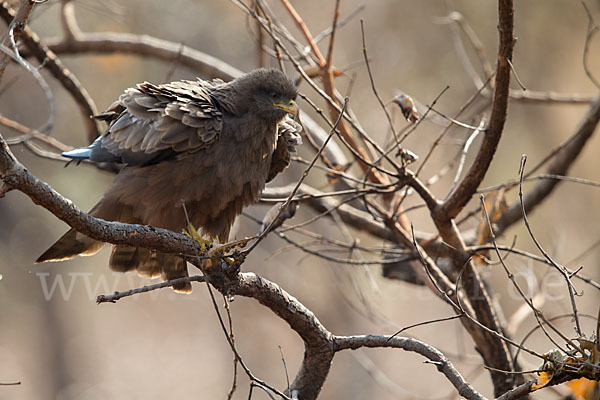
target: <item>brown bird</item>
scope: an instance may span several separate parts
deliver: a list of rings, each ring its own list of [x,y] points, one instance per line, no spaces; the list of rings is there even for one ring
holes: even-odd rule
[[[187,225],[183,202],[191,223],[209,237],[226,241],[235,218],[245,206],[257,201],[266,184],[289,165],[291,153],[300,142],[300,125],[287,115],[298,113],[295,101],[297,89],[284,74],[276,70],[258,69],[228,83],[218,80],[179,81],[157,86],[146,82],[129,89],[98,118],[109,123],[108,130],[89,146],[65,152],[63,156],[73,159],[124,164],[111,186],[89,214],[106,220],[149,225],[179,231]],[[121,272],[136,270],[140,275],[153,278],[160,276],[165,280],[188,276],[186,263],[181,257],[124,245],[114,245],[110,259],[110,269]],[[35,261],[58,261],[96,253],[105,244],[70,230]],[[188,283],[175,287],[177,291],[190,292],[192,286]]]

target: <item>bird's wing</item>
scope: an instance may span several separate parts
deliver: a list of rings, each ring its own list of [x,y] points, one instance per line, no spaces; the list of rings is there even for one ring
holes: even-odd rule
[[[278,126],[278,138],[276,148],[272,156],[267,182],[269,182],[276,177],[275,176],[283,171],[290,163],[290,153],[296,152],[296,147],[302,143],[302,139],[300,133],[302,130],[302,126],[288,115]]]
[[[90,146],[90,160],[120,162],[132,165],[142,165],[157,161],[179,153],[191,153],[207,147],[218,140],[223,125],[222,114],[210,95],[211,90],[219,81],[210,82],[202,81],[195,82],[187,81],[181,81],[162,85],[155,85],[146,82],[128,90],[105,112],[97,117],[110,123],[106,133]]]

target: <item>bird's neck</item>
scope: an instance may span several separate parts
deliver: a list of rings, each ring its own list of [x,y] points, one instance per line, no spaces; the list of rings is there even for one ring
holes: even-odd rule
[[[234,99],[239,99],[239,96],[242,95],[235,86],[229,84],[225,84],[221,86],[216,88],[211,94],[213,98],[217,101],[221,109],[226,112],[236,116],[240,116],[244,114],[248,111],[246,107],[240,106],[241,102],[239,101],[234,101]]]

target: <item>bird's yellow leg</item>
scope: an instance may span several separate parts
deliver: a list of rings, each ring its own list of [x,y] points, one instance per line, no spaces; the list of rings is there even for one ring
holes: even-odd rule
[[[203,252],[205,252],[212,247],[215,238],[212,240],[205,239],[199,234],[194,226],[190,223],[188,223],[187,227],[182,230],[182,233],[187,236],[199,243]]]

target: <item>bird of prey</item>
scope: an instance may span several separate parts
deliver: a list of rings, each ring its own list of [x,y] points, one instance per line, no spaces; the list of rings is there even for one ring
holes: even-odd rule
[[[95,118],[108,122],[108,129],[89,146],[65,152],[63,156],[77,160],[116,163],[124,165],[103,197],[90,211],[90,215],[106,220],[148,225],[178,231],[187,226],[184,204],[191,223],[209,237],[226,241],[235,218],[245,206],[257,201],[266,184],[290,164],[290,154],[300,142],[300,126],[289,114],[296,115],[296,86],[282,73],[276,70],[258,69],[227,83],[220,80],[179,81],[160,85],[145,82],[127,90],[103,113]],[[136,270],[140,275],[154,278],[160,276],[165,280],[188,276],[186,262],[178,256],[123,245],[114,245],[110,259],[110,269],[121,272]],[[95,253],[105,244],[70,230],[35,261],[58,261]],[[182,292],[192,291],[188,282],[173,288]]]

